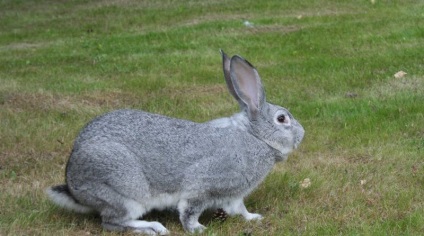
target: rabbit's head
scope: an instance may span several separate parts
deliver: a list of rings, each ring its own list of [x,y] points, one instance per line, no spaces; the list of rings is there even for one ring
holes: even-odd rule
[[[246,130],[259,139],[266,143],[277,151],[276,160],[281,161],[287,159],[288,154],[299,145],[303,138],[304,134],[304,129],[297,121],[288,110],[282,107],[272,104],[266,102],[265,94],[260,77],[256,69],[246,60],[239,56],[233,56],[231,59],[221,50],[223,61],[224,76],[229,90],[233,97],[236,99],[245,118],[243,124]]]

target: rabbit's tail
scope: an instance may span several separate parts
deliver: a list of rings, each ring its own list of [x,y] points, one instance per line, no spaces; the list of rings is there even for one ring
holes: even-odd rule
[[[46,189],[46,192],[49,198],[57,205],[66,209],[74,211],[80,213],[88,213],[93,211],[94,210],[90,208],[79,203],[71,194],[69,190],[68,185],[64,184],[65,185],[61,185],[53,186],[51,187]]]

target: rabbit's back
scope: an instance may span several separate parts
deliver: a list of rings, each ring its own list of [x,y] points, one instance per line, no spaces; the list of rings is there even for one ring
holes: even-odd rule
[[[229,128],[224,131],[209,125],[159,115],[137,110],[117,110],[98,117],[86,125],[80,133],[74,143],[74,150],[95,143],[98,145],[103,142],[113,142],[125,145],[128,149],[139,157],[141,162],[150,159],[182,162],[178,156],[187,157],[183,160],[188,164],[204,157],[197,155],[201,153],[205,156],[210,156],[214,154],[219,147],[223,148],[222,143],[222,139],[231,138],[232,135],[245,135],[245,131],[237,134],[237,130],[233,130]],[[232,142],[234,146],[237,143]]]

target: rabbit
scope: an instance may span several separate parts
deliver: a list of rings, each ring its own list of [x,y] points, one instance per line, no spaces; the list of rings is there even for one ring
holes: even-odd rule
[[[217,119],[202,123],[178,119],[136,110],[116,110],[97,117],[86,125],[80,132],[76,139],[69,159],[66,166],[66,184],[50,187],[46,191],[50,199],[59,206],[81,213],[95,212],[100,214],[103,229],[117,231],[131,230],[136,232],[154,235],[165,235],[170,233],[160,222],[150,222],[141,220],[142,216],[152,210],[177,209],[183,229],[191,234],[201,232],[206,228],[197,221],[204,210],[221,208],[229,215],[241,215],[247,220],[262,220],[262,215],[248,212],[242,200],[263,181],[276,162],[286,160],[289,153],[301,143],[305,131],[287,109],[266,102],[264,89],[257,70],[245,59],[237,55],[230,58],[221,50],[225,80],[229,91],[239,104],[240,112],[230,117]]]

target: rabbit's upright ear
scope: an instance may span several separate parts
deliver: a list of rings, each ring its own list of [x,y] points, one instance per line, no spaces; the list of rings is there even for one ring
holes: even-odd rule
[[[230,71],[231,79],[233,86],[234,90],[241,102],[240,103],[247,112],[250,120],[256,120],[259,112],[265,102],[265,95],[261,80],[257,71],[249,62],[241,57],[236,55],[231,58],[230,65]]]
[[[222,61],[224,77],[229,91],[232,96],[236,99],[239,104],[240,108],[244,107],[243,106],[243,103],[237,94],[234,87],[233,83],[231,79],[230,70],[230,59],[222,49],[221,48],[220,52],[222,56]]]

